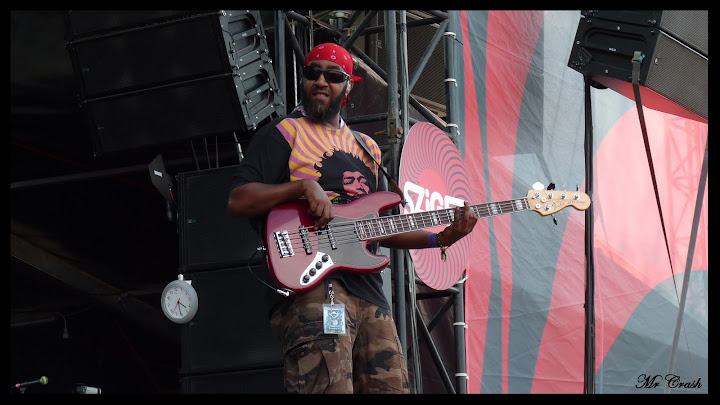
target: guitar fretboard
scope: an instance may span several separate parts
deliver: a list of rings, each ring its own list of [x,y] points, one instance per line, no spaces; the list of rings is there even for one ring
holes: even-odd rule
[[[455,208],[449,208],[438,210],[407,214],[402,214],[376,218],[359,220],[355,222],[355,230],[359,240],[366,240],[391,236],[397,234],[451,224],[454,220]],[[474,205],[469,207],[478,218],[484,218],[528,210],[529,206],[527,198],[524,197],[505,201]],[[464,214],[465,207],[460,207],[460,215]]]

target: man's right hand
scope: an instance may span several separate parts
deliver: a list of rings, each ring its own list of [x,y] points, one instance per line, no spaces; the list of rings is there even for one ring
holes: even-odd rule
[[[302,180],[305,184],[305,188],[303,194],[308,203],[308,213],[316,219],[315,225],[316,229],[322,229],[333,219],[332,204],[327,195],[318,182],[311,180]]]
[[[279,204],[295,200],[302,197],[306,199],[309,205],[308,213],[314,217],[316,229],[324,228],[333,218],[332,204],[325,192],[317,181],[308,179],[279,184],[249,183],[236,187],[231,191],[228,206],[228,212],[232,215],[237,216],[254,217],[265,214],[271,209]]]

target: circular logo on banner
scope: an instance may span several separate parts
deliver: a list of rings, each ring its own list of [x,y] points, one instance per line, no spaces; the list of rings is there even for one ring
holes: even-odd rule
[[[457,206],[463,206],[465,200],[470,201],[470,190],[463,161],[456,147],[445,133],[430,123],[420,121],[411,128],[404,144],[399,169],[399,185],[404,193],[406,204],[402,211],[404,215],[451,209]],[[470,238],[465,237],[447,249],[447,260],[442,262],[439,248],[409,250],[417,276],[428,286],[437,290],[444,290],[455,285],[462,275],[467,265]],[[425,229],[430,232],[441,232],[447,224]]]

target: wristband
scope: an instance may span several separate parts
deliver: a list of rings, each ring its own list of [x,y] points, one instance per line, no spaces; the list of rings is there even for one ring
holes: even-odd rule
[[[434,248],[438,247],[437,240],[437,233],[430,233],[428,236],[428,247],[433,248]]]

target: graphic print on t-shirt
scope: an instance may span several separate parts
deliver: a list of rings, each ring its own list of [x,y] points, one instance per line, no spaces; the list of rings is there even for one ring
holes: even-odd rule
[[[374,184],[374,176],[371,170],[358,158],[343,151],[336,150],[331,152],[326,152],[323,156],[322,161],[315,165],[316,170],[320,173],[319,182],[325,190],[333,190],[338,191],[341,196],[353,199],[371,193],[376,187],[369,188]]]
[[[333,199],[338,196],[354,198],[376,191],[378,167],[374,160],[379,161],[381,157],[379,148],[372,138],[364,136],[374,157],[370,157],[356,140],[347,126],[338,129],[334,129],[313,123],[306,118],[288,118],[280,122],[277,127],[292,149],[289,164],[291,180],[312,179],[318,181],[327,192],[329,198]]]

